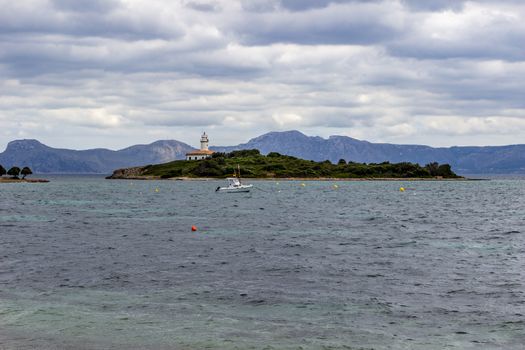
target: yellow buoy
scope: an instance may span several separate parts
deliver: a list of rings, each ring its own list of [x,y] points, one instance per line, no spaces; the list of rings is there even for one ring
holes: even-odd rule
[[[157,188],[155,188],[155,192],[159,192],[159,189]]]
[[[404,187],[400,187],[399,190],[400,192],[404,192],[405,190],[405,188]]]
[[[304,187],[307,185],[305,183],[301,183],[301,186]]]
[[[339,186],[336,184],[334,184],[333,187],[335,189],[337,189]]]

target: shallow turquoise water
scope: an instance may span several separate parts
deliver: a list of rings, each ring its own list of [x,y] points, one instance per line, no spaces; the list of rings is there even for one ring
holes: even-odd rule
[[[300,182],[254,182],[256,188],[249,194],[218,194],[213,191],[222,182],[136,181],[110,181],[94,177],[57,177],[47,184],[0,184],[0,344],[8,349],[143,349],[197,349],[208,348],[233,349],[372,349],[521,349],[525,339],[525,233],[525,180],[501,180],[474,182],[338,182],[338,189],[329,182],[307,182],[303,188]],[[198,232],[191,232],[191,225],[198,226]]]

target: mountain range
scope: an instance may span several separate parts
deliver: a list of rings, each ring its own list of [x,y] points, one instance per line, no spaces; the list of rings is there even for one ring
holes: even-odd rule
[[[75,150],[51,148],[35,140],[17,140],[9,143],[5,151],[0,154],[0,164],[7,169],[15,165],[20,167],[29,166],[34,173],[81,173],[85,174],[94,173],[107,174],[118,168],[168,162],[177,159],[183,159],[186,153],[194,148],[184,143],[173,140],[167,140],[157,141],[147,145],[137,145],[116,151],[105,149]]]
[[[233,146],[211,146],[212,150],[223,152],[242,149],[258,149],[264,154],[274,152],[317,161],[328,160],[335,163],[340,159],[364,163],[399,162],[408,161],[424,165],[431,162],[448,163],[457,174],[525,174],[525,145],[437,148],[420,145],[403,145],[383,143],[373,143],[344,136],[331,136],[327,139],[305,135],[298,131],[287,131],[285,132],[271,132],[252,139],[246,143]],[[9,143],[5,151],[0,154],[0,163],[7,169],[12,166],[28,166],[36,173],[109,173],[118,168],[162,163],[178,159],[184,159],[185,153],[194,149],[190,145],[174,140],[157,141],[147,145],[137,145],[116,151],[105,149],[75,150],[51,148],[35,140],[17,140]]]

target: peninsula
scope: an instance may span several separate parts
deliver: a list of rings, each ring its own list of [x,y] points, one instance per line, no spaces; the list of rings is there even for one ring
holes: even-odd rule
[[[239,164],[243,178],[278,179],[294,178],[318,180],[323,179],[463,179],[452,171],[450,165],[446,164],[430,163],[424,166],[408,162],[396,163],[364,163],[348,162],[342,159],[335,165],[329,161],[317,162],[272,152],[265,156],[255,149],[234,151],[227,153],[216,152],[208,158],[199,160],[178,160],[162,164],[120,169],[114,171],[107,179],[181,179],[224,178],[232,175]]]
[[[28,167],[23,167],[21,170],[18,166],[14,166],[7,170],[0,164],[0,183],[18,183],[22,182],[29,183],[42,183],[49,182],[48,180],[40,179],[27,179],[26,176],[33,174],[32,170]],[[6,175],[12,176],[5,178],[4,175]],[[19,178],[19,175],[22,175],[22,178]]]
[[[42,179],[30,179],[24,178],[26,179],[14,178],[10,178],[0,177],[0,183],[48,183],[49,181],[50,180]]]

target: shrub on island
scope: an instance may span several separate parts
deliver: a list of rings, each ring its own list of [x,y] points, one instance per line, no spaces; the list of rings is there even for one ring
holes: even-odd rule
[[[23,179],[25,179],[26,176],[29,175],[33,174],[30,168],[29,167],[25,167],[21,170],[22,178]]]
[[[22,176],[22,180],[26,178],[26,176],[33,174],[31,169],[29,167],[25,167],[21,170],[19,167],[15,166],[11,167],[8,171],[1,165],[0,166],[0,177],[1,177],[7,174],[8,175],[12,177],[12,179],[19,179],[19,175],[21,174]]]
[[[183,177],[202,177],[221,178],[232,176],[240,166],[242,177],[253,178],[343,178],[458,178],[447,164],[430,163],[425,166],[410,162],[392,163],[387,161],[380,163],[358,163],[341,159],[335,164],[328,160],[317,162],[272,152],[265,156],[257,150],[238,150],[227,153],[214,153],[211,158],[201,160],[197,162],[181,160],[162,164],[146,166],[142,168],[141,175],[164,178]]]
[[[13,177],[14,179],[18,179],[19,177],[20,171],[21,171],[19,167],[14,166],[7,171],[7,175],[9,175]]]

